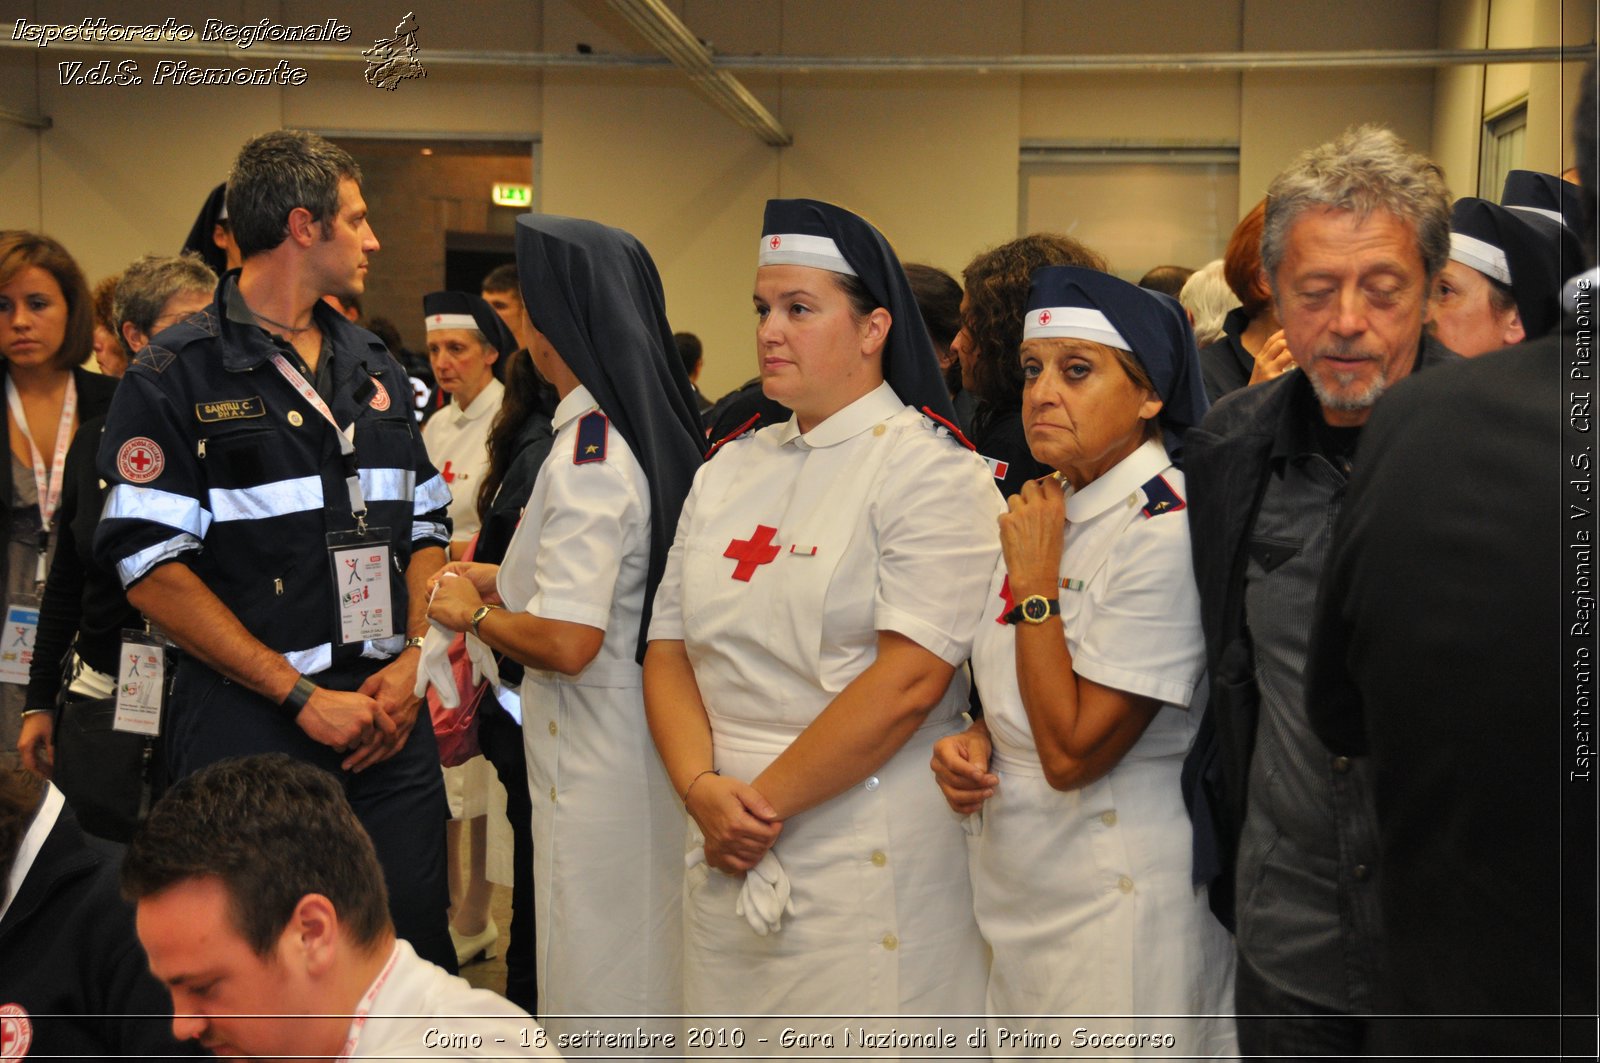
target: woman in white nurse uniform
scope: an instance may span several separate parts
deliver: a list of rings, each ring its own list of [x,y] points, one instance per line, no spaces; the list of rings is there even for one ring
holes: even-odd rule
[[[658,594],[644,674],[651,729],[673,783],[694,821],[685,891],[686,1008],[711,1015],[957,1015],[981,1008],[986,958],[972,918],[963,831],[925,775],[933,742],[957,729],[968,687],[955,671],[967,657],[997,550],[990,524],[1003,508],[986,465],[946,428],[950,401],[904,274],[885,238],[861,219],[829,203],[774,199],[767,207],[754,293],[759,367],[765,393],[795,411],[792,420],[725,442],[696,478]],[[850,1051],[838,1021],[817,1023],[834,1038],[786,1047]],[[763,1051],[785,1050],[779,1034]],[[771,1025],[807,1028],[793,1017]]]
[[[451,489],[452,559],[460,558],[479,530],[478,485],[488,469],[487,435],[506,391],[495,375],[495,367],[518,346],[499,316],[479,295],[439,290],[422,298],[429,360],[440,389],[451,396],[451,402],[432,416],[422,430],[429,457]],[[506,818],[506,795],[488,761],[480,755],[443,770],[451,817],[447,833],[451,910],[451,934],[459,964],[465,966],[477,956],[494,954],[499,931],[490,914],[491,881],[509,886],[512,882],[512,836]],[[465,876],[460,855],[463,833],[471,841]]]
[[[1237,1053],[1231,1011],[1233,949],[1191,878],[1191,833],[1178,779],[1198,722],[1187,708],[1204,664],[1181,470],[1172,461],[1183,434],[1207,409],[1192,336],[1177,303],[1101,273],[1076,267],[1048,267],[1034,272],[1021,345],[1024,426],[1032,453],[1058,473],[1027,485],[999,522],[1003,556],[991,583],[989,618],[977,637],[972,664],[986,714],[965,733],[937,744],[933,772],[953,808],[982,820],[974,851],[973,882],[978,922],[993,952],[987,1003],[991,1016],[1103,1016],[1099,1018],[1011,1022],[1069,1042],[1078,1026],[1102,1040],[1080,1045],[1105,1052],[1204,1057]],[[1026,1054],[1028,1045],[995,1043],[996,1056]]]
[[[523,725],[533,817],[538,1000],[542,1016],[661,1016],[681,1012],[682,811],[649,739],[642,702],[640,666],[652,588],[664,565],[675,523],[703,447],[693,400],[664,315],[660,281],[648,253],[631,235],[592,222],[527,214],[518,220],[517,247],[530,356],[561,397],[553,421],[556,437],[501,566],[452,563],[437,578],[429,617],[454,630],[465,630],[527,667],[522,687]],[[595,1024],[577,1018],[545,1022],[553,1037]]]

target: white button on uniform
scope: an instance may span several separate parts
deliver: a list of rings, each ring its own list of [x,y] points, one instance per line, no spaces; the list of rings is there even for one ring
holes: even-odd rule
[[[879,778],[876,776],[870,776],[865,782],[865,788],[869,791],[874,791],[879,788],[880,782]]]

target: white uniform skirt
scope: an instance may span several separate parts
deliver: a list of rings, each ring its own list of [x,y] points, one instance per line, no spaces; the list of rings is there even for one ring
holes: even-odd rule
[[[933,742],[959,728],[949,719],[923,726],[876,774],[820,806],[788,819],[773,850],[791,881],[794,912],[776,933],[760,937],[734,909],[743,881],[700,864],[688,870],[685,885],[685,1002],[689,1012],[714,1016],[763,1015],[787,1017],[770,1025],[831,1030],[835,1043],[791,1046],[809,1053],[853,1047],[840,1044],[844,1021],[802,1024],[797,1016],[980,1016],[987,973],[986,952],[973,919],[964,830],[939,793],[928,768]],[[713,725],[716,762],[725,774],[748,781],[755,778],[799,734],[799,729],[718,720]],[[935,1024],[898,1021],[867,1023],[867,1029],[931,1030]],[[697,849],[704,840],[691,824],[689,844]],[[946,1023],[966,1037],[971,1023]],[[763,1051],[784,1050],[777,1036]]]
[[[1179,785],[1180,757],[1126,758],[1109,775],[1081,789],[1063,792],[1050,788],[1034,750],[1009,753],[997,748],[992,762],[1001,784],[976,818],[972,877],[978,923],[993,952],[987,1004],[996,1024],[1014,1032],[990,1042],[995,1057],[1038,1054],[1050,1045],[1014,1035],[1059,1036],[1062,1051],[1072,1051],[1074,1031],[1134,1040],[1098,1047],[1105,1053],[1204,1057],[1237,1054],[1232,1017],[1234,952],[1230,936],[1209,911],[1206,891],[1190,885],[1191,832]],[[1044,1021],[1041,1016],[1094,1017]]]
[[[600,663],[590,666],[581,685],[529,670],[522,684],[523,731],[533,815],[537,977],[541,1018],[563,1015],[678,1015],[681,1011],[681,910],[683,811],[651,740],[646,723],[638,667],[630,661],[608,673]],[[555,1020],[545,1022],[553,1035],[567,1026]]]

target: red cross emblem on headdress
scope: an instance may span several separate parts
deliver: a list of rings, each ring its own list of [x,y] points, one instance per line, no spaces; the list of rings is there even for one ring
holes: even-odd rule
[[[774,250],[778,249],[781,245],[781,237],[777,235],[773,235],[769,242],[769,247]]]
[[[1048,325],[1052,316],[1048,310],[1044,310],[1039,313],[1038,322],[1040,326]]]
[[[435,314],[432,321],[436,324],[441,324],[443,321],[443,314]]]

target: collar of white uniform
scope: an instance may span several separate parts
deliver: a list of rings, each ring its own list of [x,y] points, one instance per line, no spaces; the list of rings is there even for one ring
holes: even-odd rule
[[[779,444],[784,445],[796,442],[809,449],[825,448],[842,443],[884,422],[905,408],[905,404],[889,384],[885,381],[872,391],[831,415],[809,432],[800,433],[797,418],[793,417],[780,428]]]
[[[1158,437],[1146,441],[1136,450],[1091,483],[1069,495],[1066,502],[1066,517],[1070,523],[1080,523],[1094,518],[1128,500],[1142,485],[1172,466],[1162,440]]]
[[[559,432],[562,427],[579,416],[597,408],[597,404],[586,387],[580,384],[570,393],[559,401],[552,419],[552,431]]]
[[[64,795],[51,783],[47,783],[44,797],[18,849],[6,881],[0,883],[0,888],[5,892],[0,897],[0,919],[5,915],[59,817],[64,805]]]
[[[489,415],[499,408],[504,391],[504,385],[497,379],[491,376],[490,380],[473,400],[470,406],[464,408],[452,400],[451,405],[455,412],[459,421],[466,422],[475,421]]]

